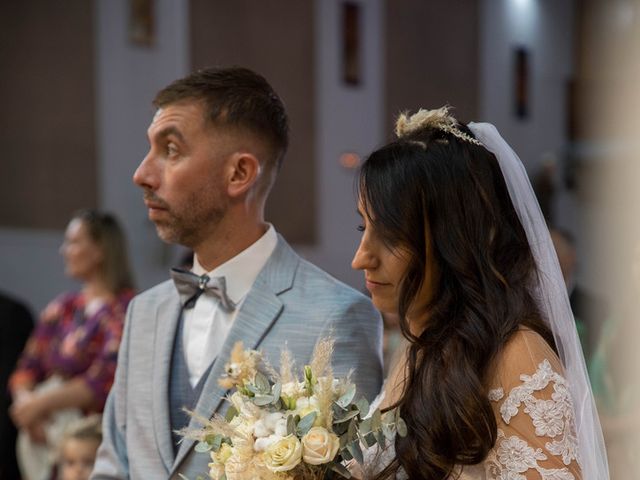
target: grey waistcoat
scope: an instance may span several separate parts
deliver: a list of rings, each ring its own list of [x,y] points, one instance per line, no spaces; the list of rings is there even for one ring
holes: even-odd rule
[[[209,373],[211,366],[208,367],[194,388],[191,385],[189,381],[189,373],[186,361],[183,345],[183,331],[184,317],[181,312],[181,316],[179,323],[173,347],[170,376],[169,399],[171,429],[173,441],[174,455],[178,449],[178,442],[182,437],[174,432],[185,427],[189,424],[189,415],[182,409],[186,408],[190,410],[194,409],[202,392],[203,386]]]

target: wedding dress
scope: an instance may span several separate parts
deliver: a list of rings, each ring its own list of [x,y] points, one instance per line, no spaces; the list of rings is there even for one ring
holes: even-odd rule
[[[495,446],[481,464],[457,468],[454,477],[463,480],[524,480],[528,478],[539,478],[545,480],[580,480],[580,454],[574,426],[575,413],[570,394],[560,361],[555,353],[537,333],[527,329],[521,329],[509,341],[496,363],[488,397],[494,410],[497,424],[497,438]],[[364,451],[365,459],[363,477],[369,478],[379,472],[392,461],[395,455],[392,441],[381,451],[377,445]],[[384,400],[385,394],[384,390],[373,403],[372,408],[379,406]],[[400,479],[409,478],[400,470],[395,478]]]

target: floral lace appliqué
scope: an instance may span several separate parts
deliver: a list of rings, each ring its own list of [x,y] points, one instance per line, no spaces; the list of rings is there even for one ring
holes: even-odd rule
[[[504,397],[504,390],[501,388],[497,388],[489,391],[488,396],[488,400],[496,402],[500,400]]]
[[[495,447],[489,455],[485,463],[488,476],[499,480],[526,480],[524,473],[531,468],[537,471],[543,480],[574,480],[574,476],[567,468],[547,469],[539,465],[538,461],[547,460],[547,454],[562,457],[563,465],[569,465],[574,459],[580,464],[574,425],[574,410],[566,380],[559,374],[553,370],[549,361],[545,359],[541,362],[533,375],[521,375],[522,384],[512,389],[500,408],[500,415],[507,425],[521,410],[531,418],[537,436],[549,438],[545,444],[546,452],[539,448],[535,449],[524,440],[515,435],[507,437],[502,430],[498,429],[498,436]],[[549,384],[553,384],[553,392],[550,399],[535,398],[534,393],[545,389]],[[496,402],[504,396],[497,394],[499,389],[489,391],[489,400]]]

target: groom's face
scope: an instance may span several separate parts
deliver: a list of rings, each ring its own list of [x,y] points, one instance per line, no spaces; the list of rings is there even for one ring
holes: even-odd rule
[[[133,181],[144,190],[144,200],[147,207],[149,219],[154,222],[159,236],[166,242],[177,243],[195,249],[211,236],[227,213],[229,206],[229,198],[226,191],[227,184],[224,173],[226,161],[234,150],[233,137],[207,122],[203,105],[196,100],[186,100],[158,109],[148,130],[149,151],[134,174]]]

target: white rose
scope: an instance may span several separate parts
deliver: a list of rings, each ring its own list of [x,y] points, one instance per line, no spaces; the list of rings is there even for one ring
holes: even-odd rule
[[[267,449],[264,454],[264,459],[266,467],[273,472],[282,472],[292,470],[300,463],[302,455],[302,445],[296,436],[290,435],[271,445]]]
[[[313,465],[319,465],[329,462],[334,459],[338,451],[340,442],[338,437],[333,433],[328,431],[322,427],[312,427],[302,439],[303,453],[302,457],[305,463]]]

